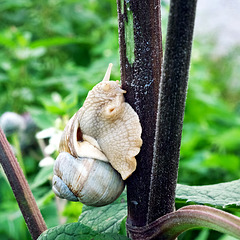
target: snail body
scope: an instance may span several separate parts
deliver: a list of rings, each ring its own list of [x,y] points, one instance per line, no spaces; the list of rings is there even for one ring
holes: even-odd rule
[[[73,201],[80,201],[87,205],[98,206],[105,205],[113,201],[120,195],[124,188],[124,180],[128,178],[136,168],[136,161],[135,157],[139,152],[142,144],[141,133],[142,129],[137,114],[128,103],[125,102],[123,94],[127,92],[120,87],[118,81],[109,81],[112,64],[110,64],[103,81],[97,84],[89,93],[83,105],[75,115],[70,120],[65,128],[60,141],[59,150],[60,153],[55,163],[54,169],[53,186],[53,190],[57,196]],[[85,179],[92,177],[94,180],[85,181]],[[92,185],[100,185],[93,189]]]

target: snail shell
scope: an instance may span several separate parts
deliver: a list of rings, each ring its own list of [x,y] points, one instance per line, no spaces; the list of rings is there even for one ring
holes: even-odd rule
[[[120,87],[118,81],[109,81],[112,64],[110,64],[103,81],[96,85],[89,93],[83,105],[75,115],[70,120],[65,128],[60,141],[59,150],[60,153],[55,163],[54,169],[53,186],[53,190],[59,197],[74,201],[78,200],[88,205],[96,206],[105,205],[113,201],[120,195],[124,188],[124,180],[128,178],[136,168],[136,161],[135,156],[139,153],[142,143],[141,134],[142,130],[137,113],[133,109],[129,104],[125,102],[123,94],[127,92]]]
[[[119,174],[113,169],[109,163],[108,163],[90,158],[76,158],[68,153],[64,152],[60,153],[56,161],[54,172],[53,183],[53,190],[57,196],[67,199],[71,201],[79,201],[87,205],[96,206],[100,206],[108,204],[114,201],[122,192],[124,188],[124,183],[121,178],[120,174]]]

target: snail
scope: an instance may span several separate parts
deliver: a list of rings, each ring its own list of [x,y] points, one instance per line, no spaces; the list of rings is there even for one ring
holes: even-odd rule
[[[124,181],[136,170],[136,160],[135,156],[139,153],[142,143],[141,134],[142,130],[138,115],[129,104],[125,102],[123,94],[127,92],[121,88],[118,81],[109,81],[112,65],[110,63],[103,80],[99,83],[90,91],[83,105],[73,117],[69,121],[62,134],[59,146],[59,154],[54,165],[54,172],[52,189],[58,197],[67,199],[71,201],[79,201],[87,205],[94,206],[102,206],[110,203],[117,199],[124,189]]]

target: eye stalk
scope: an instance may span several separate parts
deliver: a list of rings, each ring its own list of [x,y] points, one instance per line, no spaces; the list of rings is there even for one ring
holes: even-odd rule
[[[114,64],[110,63],[104,77],[102,81],[109,81],[110,80],[111,70],[113,65]]]

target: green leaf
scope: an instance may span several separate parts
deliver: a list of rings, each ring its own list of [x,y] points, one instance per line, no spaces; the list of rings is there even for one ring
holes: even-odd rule
[[[67,205],[65,207],[62,213],[62,215],[68,218],[68,222],[74,222],[78,221],[78,219],[81,213],[82,213],[82,209],[83,205],[81,202],[75,202],[69,201]]]
[[[222,208],[226,209],[227,208],[240,209],[240,180],[236,180],[236,181],[229,182],[216,184],[212,185],[198,186],[190,186],[179,184],[177,185],[176,196],[176,202],[182,203],[185,202],[187,203],[202,204],[213,206],[218,208]]]
[[[65,109],[73,108],[78,105],[78,101],[77,94],[74,92],[64,98],[62,104],[64,106],[64,110]]]
[[[68,240],[125,240],[129,239],[127,237],[116,234],[111,233],[107,233],[101,234],[94,231],[90,228],[78,222],[79,223],[72,223],[59,226],[52,228],[49,229],[42,233],[38,239],[39,240],[54,240],[52,239],[61,240],[61,239]]]
[[[239,149],[240,141],[240,131],[239,126],[235,128],[233,128],[224,132],[223,134],[219,135],[214,139],[213,140],[214,144],[218,146],[221,150],[222,149],[226,150],[225,149],[230,151],[237,150]]]
[[[31,1],[27,0],[19,0],[15,1],[9,0],[11,1],[1,1],[0,11],[3,12],[9,10],[11,10],[19,8],[21,9],[25,7],[30,7],[31,5]]]
[[[57,117],[56,115],[51,114],[47,112],[43,109],[42,109],[35,107],[31,107],[29,106],[25,108],[29,113],[30,111],[31,116],[36,124],[39,128],[44,129],[54,126],[54,123]]]
[[[114,233],[118,233],[120,229],[122,220],[127,216],[127,204],[126,202],[122,203],[115,203],[115,202],[111,204],[106,206],[96,208],[96,207],[83,206],[82,213],[79,218],[79,222],[89,227],[98,232],[104,233],[109,232]]]
[[[57,46],[70,44],[77,43],[79,44],[84,43],[84,44],[89,43],[87,40],[79,38],[78,39],[76,38],[57,37],[56,37],[52,38],[49,38],[45,39],[37,40],[31,43],[30,46],[31,48],[42,47],[42,46],[46,47]]]
[[[50,180],[51,177],[53,173],[53,166],[47,166],[40,169],[40,170],[34,179],[33,183],[31,185],[31,189],[38,187]]]
[[[222,168],[232,172],[232,173],[236,173],[236,175],[238,175],[240,166],[239,156],[231,154],[225,154],[213,153],[209,153],[208,155],[203,162],[203,165],[209,167]]]

